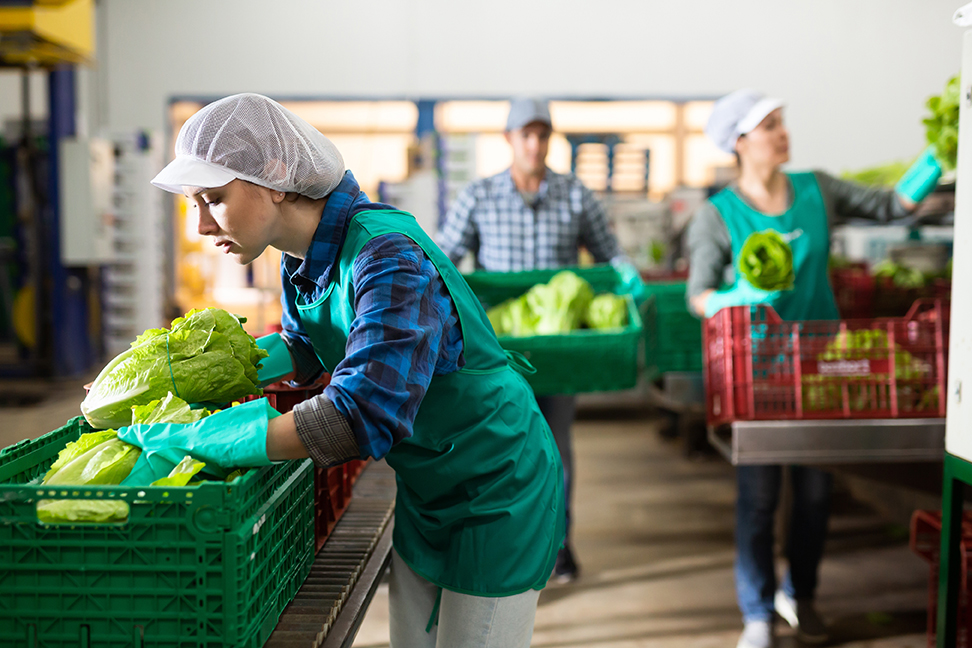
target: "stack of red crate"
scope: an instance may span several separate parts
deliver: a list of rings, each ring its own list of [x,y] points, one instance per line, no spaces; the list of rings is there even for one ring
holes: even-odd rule
[[[936,648],[937,605],[939,581],[939,565],[941,522],[941,511],[918,510],[913,513],[911,521],[910,546],[913,552],[930,564],[928,595],[927,624],[927,648]],[[967,648],[972,632],[972,617],[969,613],[969,572],[972,567],[972,511],[964,513],[962,522],[960,552],[961,575],[956,644],[957,648]]]
[[[321,548],[350,503],[352,495],[352,486],[366,463],[362,460],[353,460],[344,464],[328,468],[315,468],[315,537],[317,551]],[[330,380],[326,373],[323,378],[313,385],[306,387],[291,387],[283,383],[275,383],[264,388],[264,395],[275,409],[282,413],[289,412],[299,403],[321,393]]]

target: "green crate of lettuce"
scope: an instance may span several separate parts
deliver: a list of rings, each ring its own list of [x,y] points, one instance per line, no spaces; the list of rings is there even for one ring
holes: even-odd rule
[[[309,459],[243,470],[207,464],[187,453],[165,476],[138,481],[146,454],[137,446],[124,442],[115,429],[137,423],[193,423],[213,415],[212,422],[227,415],[191,407],[182,397],[223,403],[258,395],[256,368],[263,355],[235,317],[217,309],[205,309],[174,321],[171,330],[152,329],[136,339],[131,349],[114,359],[97,378],[81,407],[85,415],[35,440],[23,441],[0,452],[0,645],[63,648],[78,646],[262,646],[310,570],[314,554],[314,470]],[[262,398],[243,406],[266,406]]]
[[[524,376],[538,395],[563,394],[620,390],[634,387],[637,383],[643,340],[643,318],[630,295],[624,294],[617,271],[609,265],[503,273],[474,272],[464,277],[487,311],[500,344],[505,350],[521,354],[537,370]]]

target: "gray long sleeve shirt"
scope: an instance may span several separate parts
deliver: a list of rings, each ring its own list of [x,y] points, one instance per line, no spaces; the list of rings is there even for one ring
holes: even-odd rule
[[[723,281],[725,271],[732,263],[732,251],[729,230],[721,214],[711,201],[707,201],[697,211],[687,229],[686,242],[689,253],[690,270],[687,285],[687,299],[691,299],[707,290],[719,288]],[[825,205],[830,230],[850,219],[864,219],[885,223],[907,216],[908,212],[897,198],[893,190],[877,189],[838,179],[822,171],[814,171]],[[792,186],[790,199],[792,203]]]

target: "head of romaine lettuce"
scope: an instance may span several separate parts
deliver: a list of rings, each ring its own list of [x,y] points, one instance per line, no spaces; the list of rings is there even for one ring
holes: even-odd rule
[[[171,329],[148,329],[134,341],[131,348],[113,359],[97,377],[81,406],[82,413],[92,426],[99,429],[125,426],[132,423],[132,407],[147,404],[172,392],[185,402],[227,402],[260,392],[257,374],[261,359],[268,355],[243,328],[240,319],[221,309],[208,308],[200,311],[194,310],[172,322]]]
[[[587,324],[594,329],[606,329],[622,327],[626,325],[628,320],[627,303],[625,297],[609,293],[605,293],[594,297],[589,306],[586,318]]]
[[[792,288],[794,279],[792,247],[776,231],[767,230],[753,233],[744,241],[738,260],[739,271],[752,286],[765,291],[786,290]]]

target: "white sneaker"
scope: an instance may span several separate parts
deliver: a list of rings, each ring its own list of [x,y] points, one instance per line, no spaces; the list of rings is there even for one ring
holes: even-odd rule
[[[774,604],[776,612],[792,627],[797,631],[797,637],[801,642],[816,644],[827,642],[828,637],[826,627],[816,610],[811,599],[796,600],[788,595],[782,590],[778,590],[775,595]]]
[[[775,648],[775,632],[773,624],[768,621],[750,621],[745,623],[744,629],[737,644],[737,648]]]

